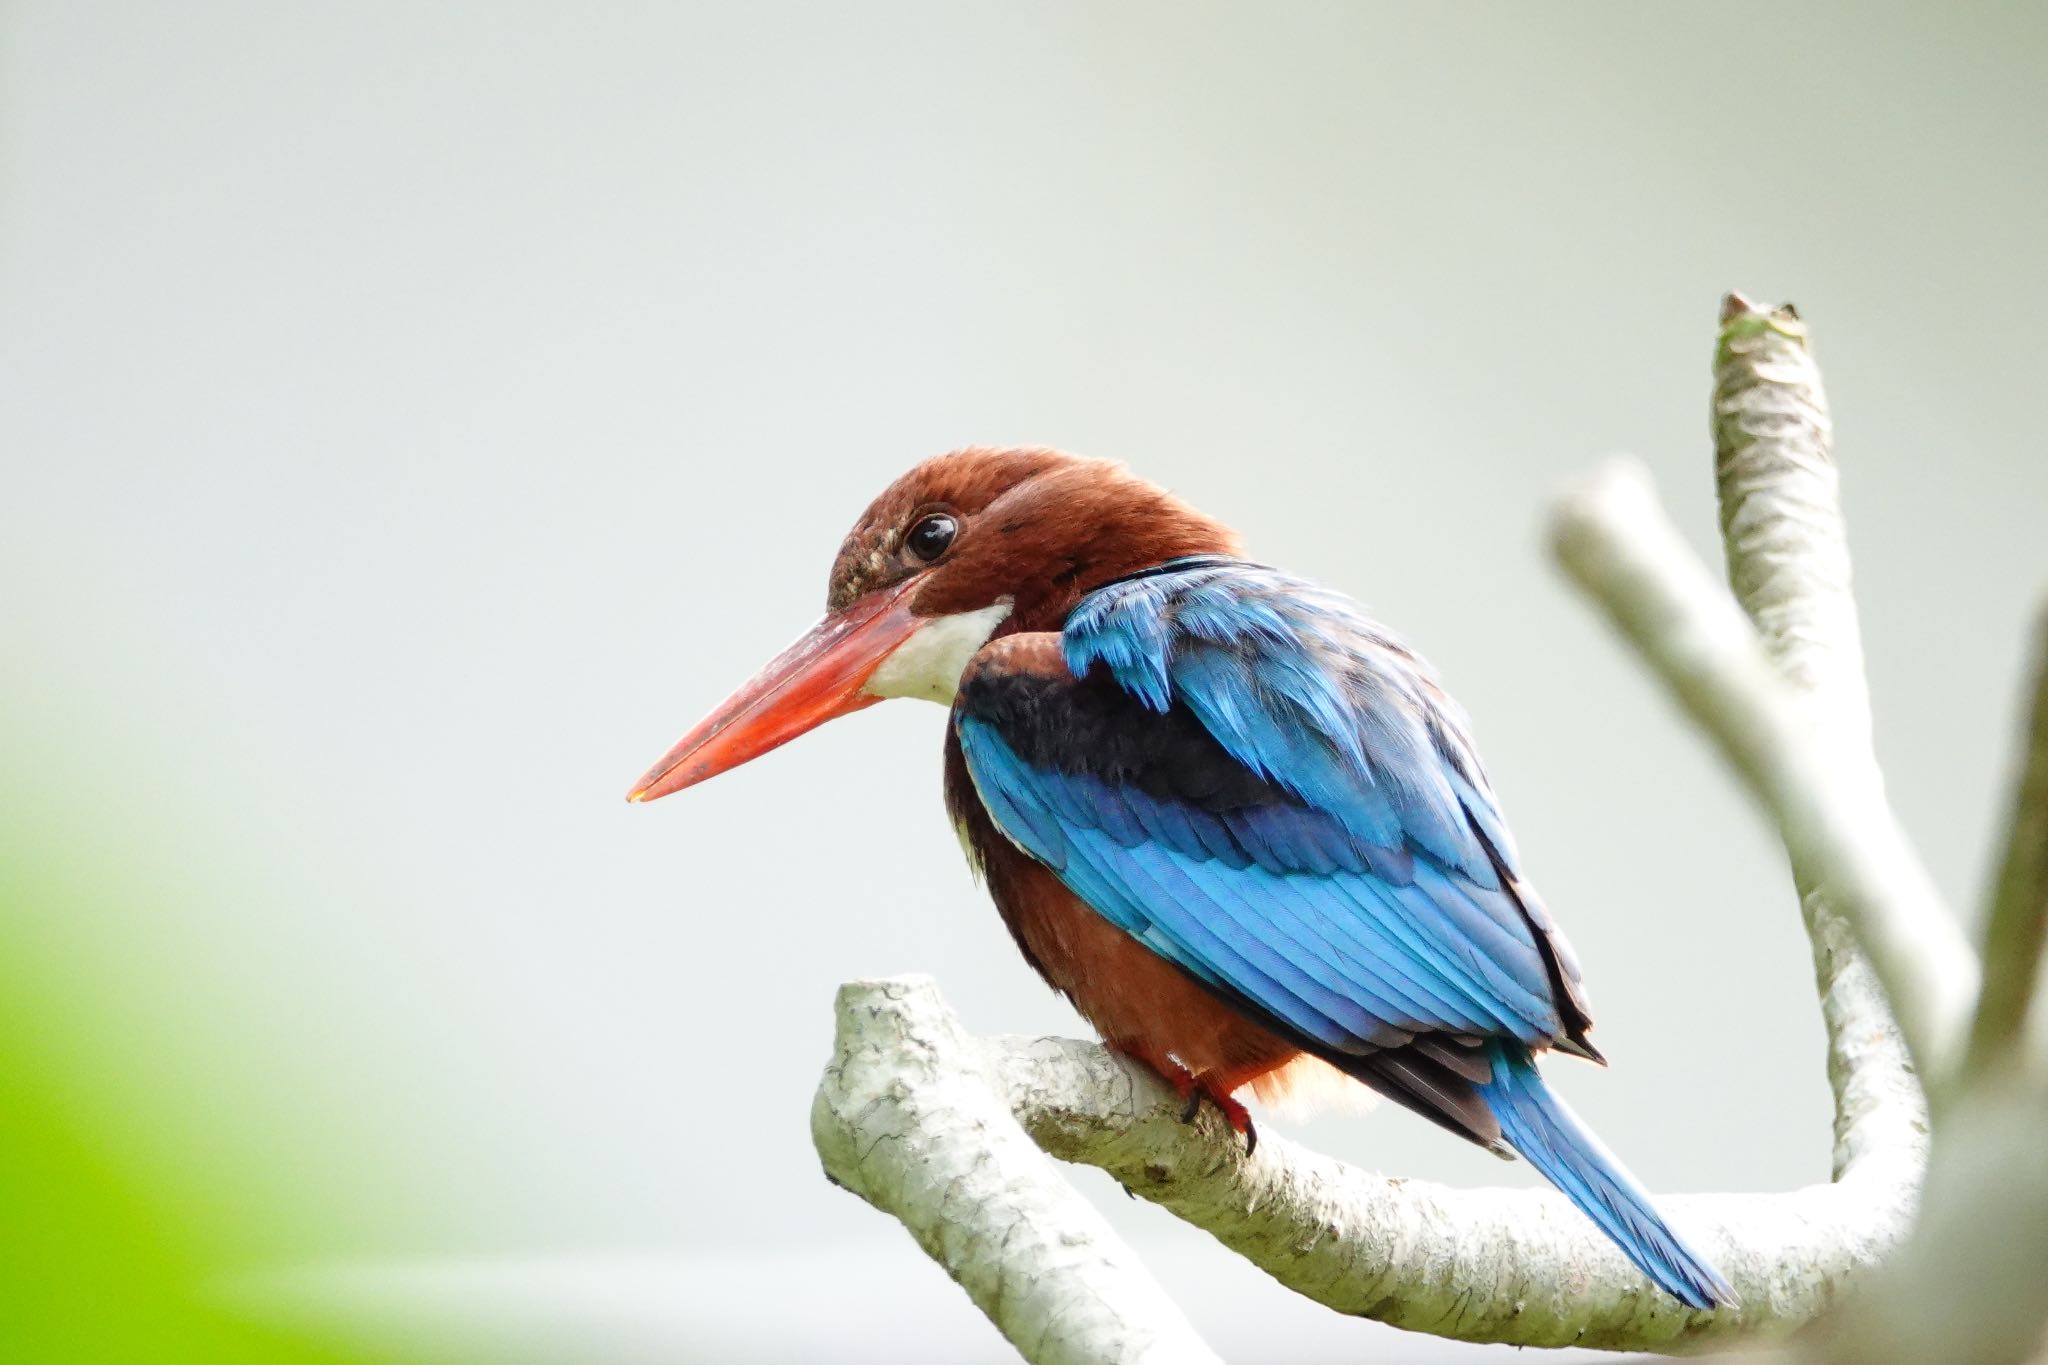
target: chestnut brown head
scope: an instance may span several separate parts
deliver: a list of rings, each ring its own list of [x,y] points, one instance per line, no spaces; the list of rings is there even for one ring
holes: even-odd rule
[[[915,580],[909,601],[919,616],[936,617],[985,608],[1003,600],[1013,604],[1012,629],[1055,629],[1078,597],[1104,582],[1184,554],[1239,552],[1238,538],[1231,530],[1111,461],[1085,458],[1043,448],[968,448],[925,460],[895,481],[862,514],[843,542],[830,577],[827,610],[841,610],[874,592]]]
[[[890,697],[920,697],[949,705],[968,661],[992,636],[1023,630],[1056,630],[1082,595],[1106,582],[1186,554],[1239,552],[1236,534],[1117,464],[1048,450],[968,448],[926,460],[895,481],[865,510],[843,542],[830,574],[826,616],[675,745],[635,787],[631,800],[651,800],[741,764],[828,720]]]

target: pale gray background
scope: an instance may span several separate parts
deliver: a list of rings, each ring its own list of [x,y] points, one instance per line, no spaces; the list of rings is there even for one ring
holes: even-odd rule
[[[1715,307],[1724,288],[1795,299],[1815,328],[1836,408],[1883,755],[1897,803],[1946,892],[1973,907],[2003,785],[2025,618],[2048,580],[2048,468],[2037,435],[2048,167],[2048,20],[2037,6],[831,6],[25,3],[0,10],[0,561],[9,747],[143,894],[103,950],[132,966],[181,953],[176,995],[143,1032],[188,1037],[278,1106],[272,1156],[321,1179],[376,1174],[303,1257],[362,1263],[350,1290],[440,1321],[480,1314],[540,1359],[1004,1360],[1004,1348],[899,1230],[818,1178],[805,1127],[835,983],[855,974],[932,971],[978,1030],[1074,1031],[1079,1023],[1027,973],[961,862],[938,803],[939,711],[903,702],[840,724],[708,788],[641,810],[619,800],[647,760],[818,612],[831,551],[866,499],[915,458],[964,442],[1038,441],[1121,458],[1241,527],[1257,554],[1351,589],[1432,655],[1470,711],[1532,870],[1584,958],[1612,1071],[1555,1064],[1556,1083],[1654,1188],[1776,1189],[1826,1176],[1828,1144],[1816,1005],[1779,853],[1727,777],[1543,558],[1546,500],[1604,453],[1639,452],[1692,541],[1717,555],[1703,414]],[[1478,1355],[1328,1316],[1093,1176],[1082,1178],[1234,1361],[1461,1359]],[[1317,1122],[1308,1139],[1386,1171],[1468,1183],[1529,1180],[1399,1112]]]

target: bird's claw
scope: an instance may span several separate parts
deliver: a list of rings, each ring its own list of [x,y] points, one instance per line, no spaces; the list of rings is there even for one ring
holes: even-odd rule
[[[1258,1139],[1257,1130],[1246,1108],[1229,1095],[1217,1095],[1192,1077],[1185,1088],[1186,1101],[1179,1120],[1186,1125],[1195,1122],[1205,1099],[1214,1104],[1231,1128],[1245,1138],[1245,1153],[1248,1158],[1256,1151]]]

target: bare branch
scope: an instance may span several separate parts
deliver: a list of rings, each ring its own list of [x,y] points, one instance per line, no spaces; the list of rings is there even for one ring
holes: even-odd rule
[[[829,1177],[902,1222],[928,1254],[948,1271],[1026,1360],[1042,1365],[1197,1365],[1217,1361],[1177,1308],[1090,1203],[1071,1187],[1019,1127],[985,1066],[979,1045],[967,1035],[928,977],[846,984],[837,998],[838,1043],[812,1108],[813,1138]]]
[[[1827,1360],[1864,1365],[1933,1359],[2020,1360],[2039,1349],[2044,1306],[2033,1281],[2048,1243],[2048,1169],[2040,1155],[2041,1096],[2016,1075],[1995,1073],[2024,1023],[2048,914],[2048,631],[2044,631],[2032,737],[2024,756],[2007,857],[1985,941],[1984,977],[1962,1077],[1947,1065],[1958,1043],[1940,1035],[1916,1038],[1915,1048],[1942,1098],[1942,1135],[1927,1175],[1922,1221],[1849,1312],[1814,1339]],[[1881,794],[1883,782],[1871,747],[1870,718],[1826,406],[1803,324],[1789,307],[1766,311],[1733,294],[1724,302],[1714,405],[1718,484],[1731,582],[1793,693],[1806,702],[1805,726],[1816,748],[1843,778]],[[1794,848],[1794,870],[1817,951],[1832,939],[1843,945],[1833,964],[1818,954],[1824,1004],[1832,1004],[1829,974],[1867,975],[1865,959],[1840,929],[1846,911],[1885,970],[1891,997],[1903,1012],[1925,1005],[1845,893]],[[1900,1080],[1902,1065],[1844,1065],[1841,1034],[1831,1025],[1830,1071],[1837,1083],[1838,1159],[1864,1129],[1853,1125],[1854,1088]],[[1921,911],[1949,959],[1965,956],[1953,920],[1929,901]],[[1898,1049],[1888,1036],[1863,1042],[1881,1053]],[[1929,1026],[1946,1031],[1942,1005]]]
[[[1977,985],[1976,959],[1870,777],[1871,765],[1842,761],[1842,745],[1818,733],[1809,708],[1800,706],[1749,624],[1668,523],[1639,467],[1617,461],[1565,503],[1556,532],[1556,551],[1570,574],[1599,602],[1773,815],[1803,882],[1846,917],[1870,952],[1912,1054],[1941,1062],[1954,1057]],[[1810,927],[1824,931],[1826,916],[1813,916]]]
[[[1911,1187],[1895,1180],[1896,1163],[1870,1160],[1838,1182],[1785,1194],[1670,1196],[1658,1201],[1729,1277],[1744,1304],[1739,1313],[1693,1313],[1656,1291],[1568,1201],[1551,1189],[1464,1189],[1367,1172],[1269,1133],[1250,1159],[1220,1124],[1182,1125],[1170,1093],[1137,1066],[1090,1044],[1054,1039],[995,1039],[988,1043],[1024,1127],[1051,1154],[1103,1168],[1133,1191],[1207,1231],[1291,1288],[1338,1311],[1459,1340],[1665,1352],[1712,1341],[1787,1332],[1813,1319],[1896,1242],[1911,1216]]]
[[[1724,300],[1714,369],[1713,428],[1722,532],[1730,584],[1793,695],[1808,702],[1812,723],[1873,783],[1881,783],[1872,752],[1870,705],[1835,463],[1832,457],[1832,423],[1806,329],[1790,305],[1768,311],[1731,292]]]
[[[1816,1334],[1814,1357],[1834,1365],[1914,1365],[1925,1361],[2008,1362],[2035,1360],[2044,1348],[2043,1329],[2048,1303],[2041,1290],[2041,1268],[2048,1263],[2048,1154],[2040,1140],[2048,1105],[2040,1078],[2005,1069],[1974,1081],[1943,1108],[1933,1161],[1927,1174],[1922,1218],[1909,1239],[1871,1278],[1851,1306]]]
[[[2048,611],[2043,612],[2037,629],[2034,693],[2002,863],[1983,937],[1983,984],[1971,1035],[1969,1069],[1977,1075],[1994,1068],[2015,1049],[2026,1023],[2048,939]]]
[[[1872,743],[1871,709],[1832,445],[1833,425],[1806,329],[1791,305],[1767,310],[1732,292],[1723,301],[1714,367],[1712,421],[1723,544],[1730,584],[1792,695],[1806,705],[1805,727],[1829,748],[1838,771],[1856,773],[1872,793],[1884,790]],[[1839,1173],[1862,1139],[1857,1131],[1866,1109],[1858,1091],[1920,1087],[1904,1045],[1889,1018],[1873,1032],[1842,1030],[1834,1018],[1845,982],[1868,988],[1873,969],[1819,881],[1820,871],[1794,859],[1794,879],[1815,960],[1817,985],[1828,1028],[1828,1072],[1835,1101],[1835,1169]]]
[[[1038,1172],[1042,1156],[997,1149],[995,1112],[1011,1112],[1047,1154],[1103,1168],[1132,1191],[1206,1230],[1290,1287],[1339,1311],[1452,1338],[1531,1345],[1663,1350],[1790,1330],[1814,1319],[1897,1242],[1910,1217],[1916,1164],[1872,1155],[1835,1182],[1781,1195],[1681,1196],[1662,1201],[1730,1277],[1745,1304],[1740,1313],[1696,1314],[1655,1291],[1567,1200],[1549,1190],[1460,1189],[1367,1173],[1268,1133],[1254,1158],[1211,1115],[1195,1126],[1179,1122],[1179,1101],[1145,1069],[1090,1043],[1056,1039],[969,1040],[928,979],[856,983],[842,989],[838,1048],[814,1118],[829,1173],[900,1218],[983,1306],[1014,1314],[1025,1286],[1053,1287],[1027,1273],[1045,1240],[1074,1255],[1038,1213],[1024,1218],[1038,1231],[1029,1246],[1002,1245],[1022,1216],[1009,1184]],[[1121,1273],[1089,1291],[1092,1312],[1132,1285],[1140,1302],[1157,1290]],[[1029,1360],[1068,1359],[1035,1352],[1006,1324]],[[1085,1261],[1105,1254],[1091,1233]]]

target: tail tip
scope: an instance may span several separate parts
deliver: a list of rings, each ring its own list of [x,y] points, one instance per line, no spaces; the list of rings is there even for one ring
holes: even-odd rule
[[[1741,1308],[1741,1299],[1727,1280],[1715,1267],[1694,1253],[1683,1262],[1659,1267],[1650,1277],[1662,1290],[1692,1310],[1704,1312],[1735,1311]]]

